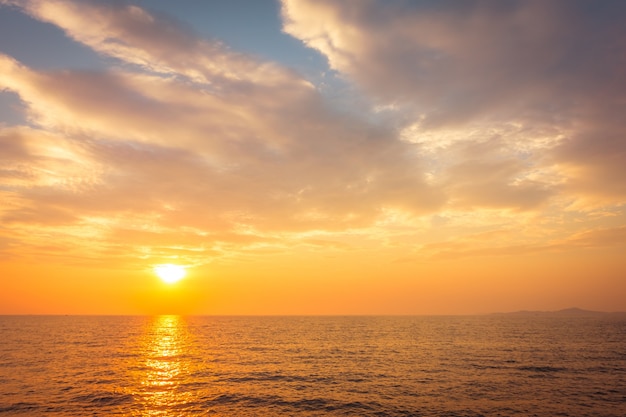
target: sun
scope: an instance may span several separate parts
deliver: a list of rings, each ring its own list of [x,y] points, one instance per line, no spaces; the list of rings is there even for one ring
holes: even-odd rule
[[[178,265],[170,264],[162,264],[154,267],[154,271],[156,274],[164,283],[171,284],[175,283],[181,280],[186,275],[186,271],[184,267]]]

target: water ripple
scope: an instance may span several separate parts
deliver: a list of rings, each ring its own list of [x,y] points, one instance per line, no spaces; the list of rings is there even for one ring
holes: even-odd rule
[[[152,317],[0,317],[0,415],[23,416],[186,416],[203,415],[230,416],[389,416],[576,416],[623,417],[626,398],[626,324],[620,321],[526,320],[486,317]]]

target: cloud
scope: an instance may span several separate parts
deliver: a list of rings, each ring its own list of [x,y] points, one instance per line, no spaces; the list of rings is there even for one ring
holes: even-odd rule
[[[416,155],[411,155],[412,145],[398,141],[390,132],[344,116],[333,115],[315,96],[285,103],[275,102],[275,106],[291,106],[279,115],[265,117],[264,106],[250,101],[243,108],[235,102],[226,102],[220,98],[222,111],[215,117],[210,116],[212,108],[217,107],[213,96],[191,91],[174,81],[143,78],[139,88],[132,83],[137,75],[80,72],[40,73],[15,65],[18,69],[6,72],[13,82],[7,83],[28,102],[31,120],[38,122],[44,113],[52,122],[42,121],[42,127],[64,131],[74,138],[88,136],[89,140],[72,139],[101,169],[111,171],[107,178],[109,185],[118,180],[113,171],[119,168],[130,181],[111,187],[127,195],[124,201],[157,195],[190,200],[202,189],[207,198],[221,192],[223,205],[233,204],[232,210],[262,212],[267,200],[273,200],[270,209],[282,206],[296,213],[303,210],[356,212],[369,205],[373,212],[384,205],[405,205],[416,210],[429,210],[438,203],[436,194],[424,184]],[[186,95],[186,102],[146,96],[142,90],[169,89],[173,96]],[[288,138],[276,149],[274,134]],[[143,188],[145,182],[154,186],[140,190],[129,190],[133,183]],[[83,76],[88,79],[88,88],[80,88]],[[208,118],[195,117],[195,112],[209,114]],[[291,118],[298,111],[297,124]],[[130,97],[130,103],[120,104]]]
[[[521,212],[550,215],[571,206],[572,198],[611,206],[623,201],[624,127],[618,110],[623,100],[623,70],[611,56],[623,43],[623,33],[614,23],[621,6],[609,2],[590,11],[596,18],[588,20],[580,3],[508,2],[496,6],[482,2],[453,3],[284,1],[285,30],[326,55],[332,68],[361,88],[373,102],[372,110],[363,114],[336,111],[309,81],[291,69],[231,50],[216,40],[202,38],[180,22],[126,3],[94,1],[5,1],[34,18],[60,27],[70,38],[109,58],[103,70],[36,70],[0,53],[0,88],[19,94],[29,126],[0,128],[0,197],[5,203],[0,209],[0,240],[12,239],[2,250],[37,254],[47,251],[41,241],[54,241],[55,253],[66,251],[94,262],[100,256],[132,259],[183,257],[196,264],[212,258],[288,250],[296,245],[342,251],[366,236],[392,245],[430,233],[455,233],[471,235],[476,222],[515,230]],[[454,225],[444,223],[426,230],[429,215],[456,214]],[[508,235],[516,248],[546,247],[544,242]],[[393,117],[376,119],[376,105],[382,105]],[[508,251],[505,246],[484,245],[485,250]],[[580,42],[604,48],[576,48]],[[336,238],[354,232],[351,239]]]
[[[576,198],[576,206],[582,209],[612,204],[623,204],[626,199],[626,186],[623,173],[626,162],[626,124],[620,114],[621,103],[626,102],[617,92],[614,97],[607,99],[610,106],[605,106],[598,102],[598,110],[603,109],[605,113],[581,124],[579,129],[557,147],[552,155],[553,161],[565,174],[567,178],[564,188]]]
[[[514,1],[495,3],[486,1],[456,2],[393,2],[307,1],[283,0],[284,30],[325,55],[331,66],[359,84],[368,92],[386,103],[412,103],[432,122],[457,122],[492,113],[510,117],[515,114],[561,110],[574,97],[581,97],[608,76],[613,78],[621,73],[619,60],[611,56],[624,48],[624,31],[618,23],[626,8],[621,2],[606,2],[595,7],[584,1]]]
[[[309,1],[283,0],[284,31],[325,55],[331,67],[361,88],[376,102],[404,112],[405,136],[408,140],[430,146],[438,174],[447,178],[448,190],[454,200],[472,206],[500,206],[535,207],[558,191],[571,200],[578,200],[577,207],[619,203],[625,196],[620,168],[626,163],[624,118],[619,115],[626,99],[626,29],[622,22],[626,13],[626,3],[618,1],[511,1],[494,3],[489,1],[393,2]],[[493,153],[458,162],[448,160],[458,146],[448,140],[472,144],[489,143],[504,151],[497,158]],[[492,182],[478,174],[478,170],[491,172]]]
[[[472,257],[505,256],[517,256],[537,253],[562,252],[580,249],[619,247],[626,245],[626,227],[619,226],[617,227],[589,229],[547,242],[534,238],[529,234],[522,233],[526,242],[520,242],[520,231],[508,230],[495,230],[468,235],[460,239],[427,244],[422,246],[417,252],[418,256],[425,256],[432,259],[445,260]],[[511,245],[512,239],[518,242]],[[404,259],[403,261],[416,260],[416,259]]]
[[[444,203],[444,195],[426,183],[415,145],[399,140],[393,129],[334,111],[302,77],[279,66],[229,51],[224,45],[201,39],[178,24],[138,8],[100,2],[16,2],[33,17],[59,25],[70,37],[129,65],[98,71],[66,70],[38,71],[0,54],[0,86],[21,96],[31,128],[3,129],[0,146],[7,149],[4,176],[13,178],[7,191],[17,202],[0,213],[2,220],[10,224],[47,226],[51,235],[78,236],[88,231],[104,244],[126,238],[144,246],[143,233],[155,233],[154,242],[173,237],[173,230],[188,229],[185,240],[194,241],[192,235],[207,243],[202,247],[249,239],[266,244],[277,244],[273,234],[313,230],[341,230],[352,227],[364,227],[375,221],[387,207],[401,207],[415,213],[431,212]]]
[[[239,85],[243,80],[253,84],[306,84],[303,80],[290,76],[289,71],[270,62],[261,62],[244,54],[234,52],[218,41],[200,38],[190,29],[183,24],[165,15],[158,15],[131,4],[96,1],[37,0],[15,1],[4,0],[9,4],[20,8],[35,18],[58,26],[71,38],[90,47],[96,52],[119,59],[124,62],[137,65],[152,72],[184,76],[216,88],[227,88],[230,80]]]

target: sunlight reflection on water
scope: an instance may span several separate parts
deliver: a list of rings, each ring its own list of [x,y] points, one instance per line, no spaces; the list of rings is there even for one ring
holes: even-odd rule
[[[623,417],[626,387],[626,320],[609,318],[437,317],[6,317],[0,317],[0,415],[25,416],[46,415],[64,417],[102,416],[181,417],[204,415],[249,417],[258,416],[395,416],[420,415],[463,417],[482,415],[517,416]]]
[[[143,366],[139,368],[143,370],[140,381],[141,391],[137,393],[143,404],[144,416],[155,416],[170,415],[169,410],[179,408],[192,401],[192,393],[180,388],[189,378],[190,368],[189,341],[190,337],[185,320],[178,316],[169,315],[155,317],[151,322],[147,323],[142,343],[143,356],[138,359],[144,361]]]

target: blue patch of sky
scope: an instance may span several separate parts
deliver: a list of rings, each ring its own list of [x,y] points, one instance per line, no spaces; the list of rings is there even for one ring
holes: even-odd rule
[[[89,48],[68,38],[62,30],[54,25],[38,21],[10,7],[0,7],[0,52],[10,56],[29,67],[39,70],[60,69],[99,69],[105,67],[105,59]]]
[[[38,21],[10,7],[0,6],[0,52],[15,59],[28,67],[38,70],[49,70],[73,68],[78,69],[93,69],[104,68],[104,60],[90,49],[66,37],[63,31],[56,26]],[[22,125],[27,123],[24,117],[23,104],[18,95],[8,90],[0,91],[0,124],[9,125]]]
[[[26,121],[22,110],[23,106],[21,101],[18,95],[7,90],[5,91],[0,90],[0,126],[11,126],[24,125]]]
[[[306,76],[315,76],[328,71],[328,65],[325,58],[318,52],[305,46],[302,42],[282,32],[282,22],[279,2],[272,0],[233,0],[223,1],[189,0],[137,0],[136,4],[145,9],[164,13],[191,27],[193,31],[204,38],[220,40],[232,50],[253,55],[265,60],[273,61],[294,69]]]
[[[179,21],[181,25],[189,27],[201,37],[220,40],[232,50],[252,55],[291,68],[313,84],[334,108],[350,112],[352,105],[363,100],[350,84],[329,68],[326,58],[316,50],[307,47],[300,41],[283,32],[279,1],[272,0],[230,0],[226,1],[188,0],[136,0],[132,3],[153,12],[167,15]],[[32,18],[12,7],[0,6],[0,52],[10,56],[27,66],[37,70],[77,69],[82,70],[103,70],[119,62],[112,58],[100,55],[88,47],[72,40],[58,27]],[[22,105],[15,95],[0,91],[0,123],[17,124],[21,112],[16,110]]]
[[[332,107],[340,111],[362,113],[364,106],[364,99],[351,84],[329,67],[326,57],[317,51],[308,47],[301,41],[281,31],[283,26],[280,3],[275,0],[230,0],[226,1],[186,0],[135,0],[135,4],[149,11],[167,15],[193,30],[198,35],[204,38],[218,40],[234,51],[252,55],[264,60],[275,62],[292,69],[314,85]]]

